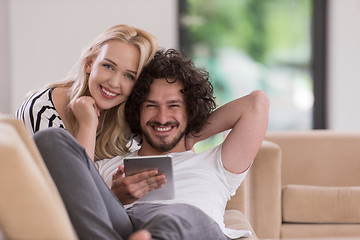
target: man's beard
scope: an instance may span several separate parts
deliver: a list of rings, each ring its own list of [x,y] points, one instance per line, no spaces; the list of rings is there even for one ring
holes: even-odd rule
[[[160,152],[165,153],[163,152],[168,152],[174,148],[185,135],[185,129],[184,131],[180,131],[178,134],[171,142],[167,143],[166,142],[166,137],[168,136],[161,136],[157,135],[156,138],[160,139],[160,143],[155,143],[155,141],[153,141],[149,133],[143,129],[142,128],[143,135],[149,145],[154,149]],[[149,126],[149,123],[145,124]],[[167,124],[162,125],[165,126],[169,124]]]

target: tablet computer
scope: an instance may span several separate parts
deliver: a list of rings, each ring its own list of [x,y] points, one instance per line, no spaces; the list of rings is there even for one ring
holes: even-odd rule
[[[174,184],[173,179],[172,160],[171,156],[167,155],[160,155],[158,156],[147,156],[125,157],[124,160],[125,176],[129,176],[140,172],[153,169],[157,169],[161,173],[165,174],[167,182],[162,186],[164,187],[151,191],[138,200],[144,201],[151,200],[168,200],[174,198]]]

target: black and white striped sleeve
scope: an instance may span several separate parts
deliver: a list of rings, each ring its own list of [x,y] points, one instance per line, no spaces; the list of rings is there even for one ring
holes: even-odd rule
[[[56,110],[52,100],[52,89],[45,89],[47,90],[40,91],[35,93],[23,103],[17,111],[15,115],[18,119],[22,120],[25,124],[27,129],[32,133],[34,133],[40,130],[45,129],[51,127],[56,127],[65,128],[65,127],[57,111]]]

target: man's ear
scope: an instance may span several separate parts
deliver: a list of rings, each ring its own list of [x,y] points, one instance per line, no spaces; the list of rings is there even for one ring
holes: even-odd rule
[[[86,62],[86,64],[85,69],[87,74],[91,74],[90,73],[92,69],[93,62],[92,58],[88,58]]]

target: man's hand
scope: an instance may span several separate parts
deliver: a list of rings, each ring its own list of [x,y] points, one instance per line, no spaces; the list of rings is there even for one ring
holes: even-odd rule
[[[125,177],[124,174],[124,168],[121,164],[117,170],[117,172],[113,175],[112,180],[111,189],[120,201],[124,205],[132,203],[142,197],[146,194],[151,191],[162,187],[166,182],[166,178],[164,174],[159,174],[157,170],[153,170],[145,171],[140,173]]]

